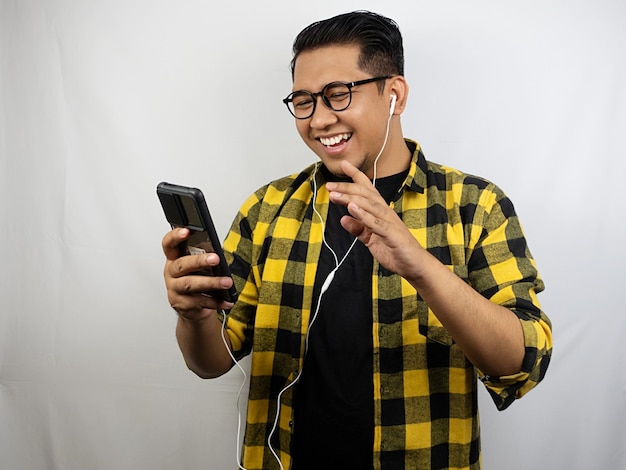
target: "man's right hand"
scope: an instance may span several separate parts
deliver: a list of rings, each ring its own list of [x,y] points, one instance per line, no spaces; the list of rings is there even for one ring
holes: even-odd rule
[[[191,233],[187,228],[175,228],[164,236],[162,243],[163,251],[166,257],[164,275],[168,298],[170,304],[180,316],[187,320],[198,321],[205,319],[214,314],[217,309],[229,310],[234,304],[209,296],[207,292],[227,289],[232,286],[233,280],[229,277],[210,276],[191,274],[205,268],[219,265],[219,256],[214,253],[180,256],[179,244],[187,239]]]

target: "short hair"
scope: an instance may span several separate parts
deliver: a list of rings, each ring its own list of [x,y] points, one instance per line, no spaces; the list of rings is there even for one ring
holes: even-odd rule
[[[300,53],[326,46],[339,45],[355,45],[360,47],[360,55],[358,61],[359,68],[375,76],[394,75],[404,75],[404,54],[402,37],[397,23],[393,20],[372,12],[361,10],[340,15],[313,23],[300,32],[293,43],[293,57],[291,61],[291,71],[293,79],[296,61]]]

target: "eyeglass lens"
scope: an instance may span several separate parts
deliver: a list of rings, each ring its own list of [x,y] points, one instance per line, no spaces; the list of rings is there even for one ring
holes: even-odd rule
[[[294,116],[301,119],[310,117],[313,113],[315,108],[317,99],[316,95],[320,95],[325,104],[334,111],[341,111],[347,108],[351,101],[351,89],[347,84],[339,82],[334,82],[325,86],[323,90],[319,93],[314,94],[306,91],[302,91],[296,92],[291,95],[291,100],[288,104],[290,110]]]

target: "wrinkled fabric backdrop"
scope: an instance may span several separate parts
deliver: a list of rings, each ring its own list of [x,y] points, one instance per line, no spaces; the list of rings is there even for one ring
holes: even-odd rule
[[[313,21],[353,9],[369,9],[396,18],[405,37],[406,75],[411,85],[409,107],[403,117],[404,134],[421,142],[427,158],[494,180],[513,199],[548,289],[539,297],[554,323],[554,356],[547,378],[534,392],[499,414],[481,389],[484,469],[626,469],[626,375],[624,289],[626,226],[624,214],[626,105],[626,4],[619,0],[494,2],[490,1],[341,1],[321,0],[306,7],[285,0],[232,2],[140,0],[33,0],[26,2],[0,0],[0,450],[2,469],[235,469],[237,417],[236,396],[243,376],[236,369],[220,379],[205,382],[186,370],[174,338],[175,315],[167,303],[162,278],[161,237],[168,229],[154,190],[161,180],[203,188],[222,238],[245,197],[270,179],[297,171],[316,159],[300,140],[281,99],[291,91],[289,67],[292,40],[301,29]]]

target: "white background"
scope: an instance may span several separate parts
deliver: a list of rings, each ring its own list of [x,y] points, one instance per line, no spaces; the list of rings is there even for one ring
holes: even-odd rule
[[[396,18],[405,37],[406,75],[411,85],[409,107],[403,118],[405,134],[421,143],[428,159],[492,179],[513,199],[548,289],[539,297],[554,324],[554,358],[544,383],[505,412],[498,413],[481,389],[484,469],[626,469],[626,377],[624,283],[626,228],[624,212],[626,109],[626,4],[620,0],[433,1],[417,0],[296,2],[283,0],[238,2],[139,0],[0,0],[0,464],[3,469],[234,469],[237,416],[235,398],[242,378],[237,369],[214,381],[201,381],[186,369],[174,339],[175,316],[165,298],[160,240],[168,228],[154,191],[161,180],[202,187],[223,237],[243,198],[271,179],[299,170],[316,159],[300,140],[281,100],[291,89],[289,65],[293,37],[311,21],[364,7]]]

